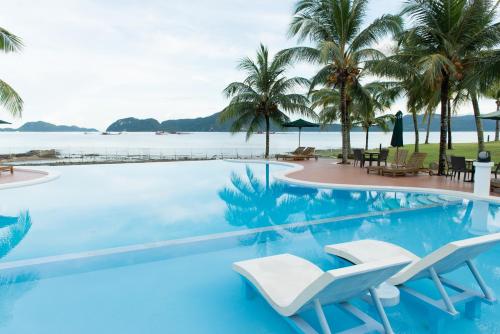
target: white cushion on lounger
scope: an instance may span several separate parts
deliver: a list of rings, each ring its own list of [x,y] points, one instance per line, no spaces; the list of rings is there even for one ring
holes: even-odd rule
[[[344,301],[357,296],[365,292],[370,288],[379,285],[407,265],[409,260],[400,257],[387,259],[323,272],[320,268],[306,260],[290,254],[272,256],[233,263],[233,269],[250,281],[260,292],[277,312],[284,316],[290,316],[295,314],[303,307],[309,304],[316,298],[320,300],[321,304],[326,304]]]
[[[465,263],[466,260],[471,259],[484,252],[495,245],[496,243],[500,243],[500,233],[493,234],[452,242],[442,247],[422,258],[399,246],[387,242],[372,240],[362,240],[335,245],[331,245],[324,247],[326,252],[346,259],[354,263],[363,263],[395,256],[404,256],[413,262],[388,280],[388,284],[399,285],[411,280],[430,276],[428,269],[434,268],[439,275],[447,273],[456,269]]]

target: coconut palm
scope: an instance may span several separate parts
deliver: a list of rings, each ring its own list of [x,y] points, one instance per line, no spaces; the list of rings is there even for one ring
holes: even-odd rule
[[[342,127],[342,163],[348,163],[348,156],[350,148],[350,118],[347,98],[349,87],[357,82],[362,71],[364,62],[368,60],[379,59],[384,57],[383,53],[373,48],[380,38],[390,32],[399,33],[403,23],[399,16],[385,15],[371,23],[363,30],[364,18],[367,12],[368,0],[299,0],[295,6],[294,16],[289,31],[290,35],[298,37],[299,43],[307,39],[313,43],[312,47],[301,46],[285,50],[282,52],[293,59],[313,62],[322,66],[311,82],[311,90],[318,86],[330,89],[338,89],[340,98],[339,105],[340,120]]]
[[[454,81],[463,79],[464,71],[467,67],[481,62],[482,52],[493,49],[498,44],[500,36],[499,31],[500,25],[494,22],[496,9],[498,1],[494,4],[492,0],[407,0],[403,12],[412,22],[412,26],[403,33],[402,40],[406,47],[406,53],[401,55],[405,62],[412,65],[422,74],[424,83],[431,89],[439,90],[441,107],[440,128],[439,163],[439,174],[443,175],[445,171],[447,132],[448,104],[450,97],[450,89]]]
[[[497,84],[492,85],[486,90],[485,95],[487,97],[493,99],[495,99],[496,105],[496,110],[500,112],[500,82],[495,83]],[[495,141],[499,141],[500,140],[499,136],[500,128],[500,121],[496,120],[495,137]]]
[[[300,77],[286,78],[285,73],[290,65],[290,59],[282,56],[275,56],[271,61],[268,49],[261,44],[255,61],[249,58],[245,58],[240,61],[238,68],[246,72],[249,76],[242,82],[234,82],[228,85],[224,91],[225,96],[231,99],[230,103],[222,112],[220,116],[220,122],[233,121],[231,128],[232,133],[242,131],[245,127],[247,141],[253,133],[264,127],[266,134],[265,158],[269,158],[269,138],[271,121],[279,125],[289,121],[287,114],[292,114],[296,113],[310,117],[315,117],[313,110],[309,108],[309,101],[304,95],[292,92],[294,89],[300,86],[306,87],[310,84],[308,80]]]
[[[354,126],[360,126],[365,132],[365,146],[368,150],[369,136],[370,127],[377,126],[384,131],[389,131],[388,122],[394,119],[392,115],[376,115],[387,110],[394,101],[395,96],[394,91],[387,83],[378,82],[374,82],[364,85],[359,82],[350,87],[349,92],[347,92],[347,106],[348,112],[351,116],[350,128]],[[312,106],[321,108],[319,115],[321,123],[325,125],[337,121],[340,117],[339,105],[340,97],[338,90],[324,89],[319,90],[311,93],[313,103]]]
[[[13,88],[4,81],[0,79],[0,104],[10,113],[14,116],[20,116],[22,112],[23,108],[23,100]],[[22,47],[22,42],[20,38],[6,30],[0,27],[0,51],[5,53],[16,52],[20,51]]]

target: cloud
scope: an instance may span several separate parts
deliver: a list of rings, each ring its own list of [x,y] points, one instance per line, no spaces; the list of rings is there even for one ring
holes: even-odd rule
[[[133,116],[144,118],[154,117],[160,120],[204,116],[221,110],[227,102],[220,93],[228,83],[243,78],[236,68],[236,60],[248,55],[252,56],[260,42],[268,44],[272,52],[295,44],[286,35],[294,1],[245,0],[185,1],[163,0],[49,0],[44,1],[18,0],[3,3],[0,15],[0,25],[23,38],[26,47],[21,54],[0,55],[0,77],[11,84],[26,100],[23,120],[14,120],[16,126],[27,121],[41,120],[62,124],[74,124],[102,129],[118,118]],[[387,10],[396,11],[401,6],[373,0],[371,4],[369,19]],[[312,75],[312,66],[298,65],[290,75]]]

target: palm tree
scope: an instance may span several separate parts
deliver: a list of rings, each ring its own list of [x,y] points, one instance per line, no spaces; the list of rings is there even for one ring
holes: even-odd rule
[[[350,130],[354,126],[360,126],[365,132],[365,148],[368,149],[369,137],[369,131],[371,127],[377,126],[384,131],[389,131],[388,122],[394,119],[392,115],[385,115],[377,116],[377,113],[383,112],[388,109],[394,101],[395,96],[392,89],[386,83],[380,82],[373,82],[363,86],[359,82],[351,86],[347,96],[347,104],[348,112],[351,116]],[[320,114],[320,122],[325,125],[337,121],[340,117],[339,107],[340,95],[338,90],[322,89],[317,91],[313,91],[311,95],[313,103],[312,106],[321,108]]]
[[[500,111],[500,82],[495,83],[497,84],[492,85],[486,90],[485,95],[485,96],[490,98],[495,99],[497,110],[498,111]],[[499,141],[500,140],[499,136],[500,128],[500,121],[496,120],[495,137],[495,141]]]
[[[222,112],[220,116],[220,122],[233,121],[231,128],[232,133],[241,131],[246,126],[246,139],[248,140],[252,134],[260,129],[264,125],[266,133],[265,157],[269,158],[269,138],[271,121],[280,125],[289,120],[287,113],[297,113],[314,118],[315,114],[309,107],[309,101],[304,95],[291,92],[298,86],[308,87],[310,83],[307,79],[298,77],[288,78],[284,75],[290,64],[290,59],[277,55],[270,61],[268,49],[261,44],[255,61],[249,58],[245,58],[240,61],[238,68],[249,74],[243,82],[233,82],[225,88],[224,93],[227,98],[232,98],[229,104]]]
[[[9,112],[14,116],[20,116],[22,112],[23,108],[23,100],[13,88],[4,81],[0,79],[0,104]],[[22,42],[20,38],[6,30],[0,27],[0,51],[5,53],[16,52],[20,51],[22,47]]]
[[[313,43],[313,47],[296,47],[284,50],[283,54],[293,59],[313,62],[322,66],[311,82],[311,90],[320,85],[329,89],[338,89],[340,98],[339,105],[340,118],[342,127],[342,163],[348,163],[348,156],[350,149],[350,118],[347,98],[349,87],[357,82],[362,71],[364,62],[368,60],[380,59],[384,57],[383,53],[372,47],[380,38],[390,32],[399,33],[402,26],[402,20],[399,16],[385,15],[373,22],[362,30],[367,9],[368,0],[299,0],[295,6],[294,17],[290,26],[289,32],[291,36],[297,36],[300,42],[308,39]]]
[[[448,116],[448,103],[450,96],[450,89],[453,81],[463,79],[464,68],[481,61],[482,52],[493,48],[499,43],[499,25],[494,23],[497,1],[495,5],[491,0],[407,0],[402,14],[408,16],[413,24],[403,35],[403,40],[406,45],[407,52],[404,56],[406,62],[413,65],[423,75],[423,81],[429,88],[439,90],[441,109],[439,157],[439,174],[443,176],[445,169]]]

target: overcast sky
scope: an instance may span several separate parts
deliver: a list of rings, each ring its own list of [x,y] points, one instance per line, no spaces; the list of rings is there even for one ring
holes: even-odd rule
[[[21,37],[26,45],[21,54],[0,54],[0,77],[14,87],[22,96],[26,104],[22,120],[15,120],[3,112],[0,118],[11,121],[17,126],[27,121],[41,120],[58,124],[77,125],[103,129],[116,119],[132,116],[140,118],[152,117],[161,120],[206,116],[221,110],[227,102],[220,93],[227,84],[244,77],[235,68],[238,58],[253,54],[261,41],[274,52],[295,44],[287,38],[286,33],[295,0],[191,0],[187,1],[171,0],[17,0],[1,2],[0,26]],[[372,0],[367,20],[372,20],[384,13],[397,13],[401,7],[402,1]],[[310,68],[303,65],[296,67],[293,74],[308,76],[312,73]],[[483,101],[482,107],[486,108],[495,105],[490,101]],[[402,108],[401,102],[392,109]],[[468,113],[469,107],[461,112]]]

